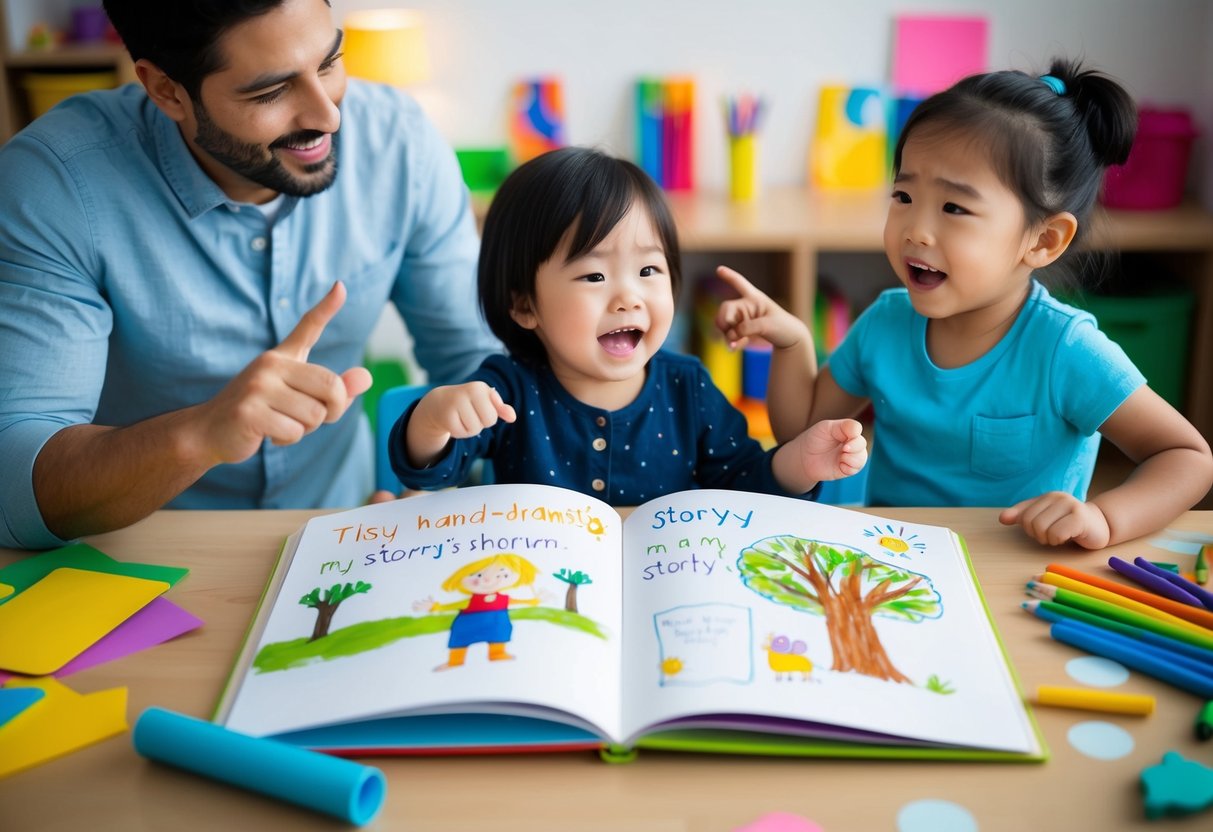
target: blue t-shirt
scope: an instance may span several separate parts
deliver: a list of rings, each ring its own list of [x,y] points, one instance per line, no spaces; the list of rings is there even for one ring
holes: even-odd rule
[[[1028,298],[1010,330],[989,352],[966,366],[942,370],[929,359],[926,344],[927,319],[913,311],[906,288],[887,290],[862,314],[827,363],[834,378],[846,393],[871,399],[875,415],[873,443],[869,462],[868,504],[875,506],[969,506],[1002,507],[1058,489],[1084,500],[1096,460],[1100,426],[1145,380],[1120,347],[1098,330],[1093,316],[1056,301],[1041,284],[1034,282]]]
[[[697,358],[661,351],[649,362],[644,387],[635,401],[618,411],[605,410],[582,403],[564,389],[547,366],[537,368],[504,356],[489,356],[469,380],[480,380],[495,388],[518,415],[515,423],[499,422],[472,438],[454,440],[443,458],[421,470],[408,464],[404,437],[411,407],[392,428],[390,447],[391,466],[405,487],[420,489],[441,489],[463,481],[476,459],[491,459],[495,482],[547,484],[580,491],[617,506],[636,505],[665,494],[702,487],[788,495],[777,483],[770,466],[774,450],[766,451],[748,435],[745,417],[725,399]]]
[[[123,426],[210,399],[259,354],[280,342],[338,278],[345,282],[349,297],[311,352],[310,360],[339,372],[362,363],[367,339],[389,300],[398,308],[416,345],[416,358],[436,382],[461,379],[500,346],[479,316],[475,280],[479,240],[455,156],[415,102],[393,88],[351,81],[341,105],[342,123],[336,139],[338,173],[330,189],[306,198],[284,196],[273,224],[257,207],[231,201],[194,160],[175,123],[154,106],[139,85],[70,98],[0,148],[0,537],[0,545],[41,549],[63,543],[45,528],[32,491],[33,460],[53,433],[75,423]],[[169,504],[173,508],[237,509],[334,507],[361,504],[373,488],[373,450],[369,425],[357,404],[336,424],[322,426],[297,444],[281,447],[267,443],[244,463],[217,466]],[[89,476],[83,470],[59,472],[62,477]]]

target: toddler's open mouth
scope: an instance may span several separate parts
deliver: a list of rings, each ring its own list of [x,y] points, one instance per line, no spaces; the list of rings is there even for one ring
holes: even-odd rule
[[[932,267],[924,262],[915,260],[906,260],[909,278],[912,284],[919,288],[933,288],[943,282],[947,277],[947,273]]]
[[[626,356],[633,352],[643,336],[643,331],[633,328],[620,328],[599,336],[598,341],[607,353],[616,356]]]

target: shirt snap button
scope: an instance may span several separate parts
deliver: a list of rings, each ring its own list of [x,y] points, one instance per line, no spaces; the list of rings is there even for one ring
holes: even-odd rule
[[[596,478],[591,483],[593,490],[598,491],[603,491],[605,488],[605,483],[602,479]]]
[[[595,421],[597,426],[602,427],[606,425],[606,418],[603,416],[598,416]]]
[[[263,251],[267,246],[267,241],[265,237],[258,236],[252,239],[251,244],[251,248],[255,251]]]
[[[605,449],[607,445],[606,441],[603,437],[599,437],[594,439],[592,443],[592,447],[597,451],[601,451]]]

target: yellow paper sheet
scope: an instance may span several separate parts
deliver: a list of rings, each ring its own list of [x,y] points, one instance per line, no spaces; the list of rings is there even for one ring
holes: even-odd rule
[[[0,668],[33,676],[51,674],[107,634],[131,615],[168,589],[169,583],[70,568],[59,568],[0,607]]]
[[[122,732],[127,728],[126,716],[127,688],[115,688],[84,695],[77,693],[52,677],[33,679],[12,679],[4,687],[34,687],[44,691],[44,697],[0,728],[0,778],[58,757]]]

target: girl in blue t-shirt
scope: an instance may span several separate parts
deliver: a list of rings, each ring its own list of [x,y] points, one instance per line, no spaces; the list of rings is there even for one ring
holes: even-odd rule
[[[492,460],[495,481],[549,484],[581,491],[616,505],[633,505],[679,490],[710,487],[796,495],[811,494],[818,482],[853,475],[867,462],[866,444],[859,423],[849,418],[820,421],[769,452],[747,435],[746,418],[721,395],[697,359],[660,350],[671,328],[680,275],[678,244],[673,221],[660,189],[635,165],[591,149],[572,147],[544,154],[518,167],[499,188],[485,219],[478,276],[481,306],[491,330],[504,342],[509,355],[489,357],[466,383],[432,389],[396,423],[388,443],[393,469],[406,487],[428,489],[458,484],[478,457]]]
[[[1056,261],[1084,235],[1106,166],[1125,162],[1135,131],[1135,108],[1123,88],[1107,76],[1057,59],[1044,77],[1006,70],[969,77],[918,105],[900,134],[893,159],[894,182],[884,235],[886,253],[903,288],[888,290],[865,312],[819,373],[808,327],[727,268],[718,272],[742,297],[722,304],[716,323],[733,345],[758,335],[775,344],[768,402],[776,438],[794,435],[820,420],[857,415],[870,402],[876,418],[868,484],[870,505],[1002,506],[1001,523],[1020,524],[1035,541],[1055,545],[1071,541],[1093,550],[1157,530],[1204,497],[1213,481],[1213,459],[1207,442],[1184,417],[1149,388],[1120,348],[1099,332],[1092,316],[1054,300],[1032,274]],[[1137,464],[1123,485],[1085,500],[1101,433]]]

